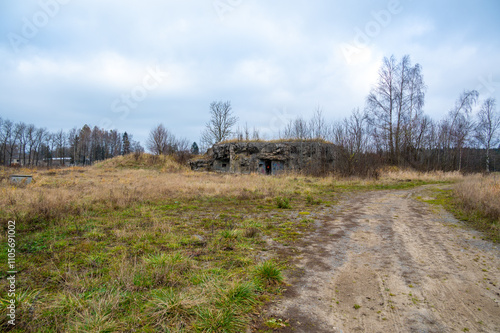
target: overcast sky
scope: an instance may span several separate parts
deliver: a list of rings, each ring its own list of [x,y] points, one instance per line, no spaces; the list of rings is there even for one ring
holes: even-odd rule
[[[21,121],[56,131],[86,124],[127,131],[144,144],[150,129],[161,122],[176,135],[196,142],[208,118],[209,104],[215,100],[230,100],[241,125],[256,126],[271,139],[289,119],[298,116],[309,118],[319,105],[328,120],[340,120],[357,107],[364,108],[366,96],[377,80],[377,72],[384,57],[410,55],[413,63],[422,65],[427,90],[425,112],[435,119],[442,119],[464,89],[478,89],[482,97],[500,97],[500,1],[414,0],[370,0],[356,1],[314,0],[267,0],[41,0],[0,0],[0,116],[16,122]]]

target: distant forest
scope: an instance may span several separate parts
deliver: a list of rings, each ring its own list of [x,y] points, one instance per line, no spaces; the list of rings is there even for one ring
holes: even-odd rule
[[[34,125],[21,122],[15,124],[10,120],[0,118],[0,165],[40,166],[63,165],[89,165],[94,162],[133,152],[144,152],[139,142],[133,140],[132,136],[126,132],[121,133],[116,130],[106,130],[95,127],[91,129],[87,124],[80,129],[74,128],[67,133],[62,130],[53,134],[44,128],[38,128]]]

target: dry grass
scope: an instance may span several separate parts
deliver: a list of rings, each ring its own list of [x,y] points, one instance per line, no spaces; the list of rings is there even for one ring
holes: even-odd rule
[[[454,195],[461,208],[470,214],[476,215],[479,218],[484,218],[489,221],[487,228],[494,233],[497,237],[500,233],[500,174],[485,175],[472,175],[465,177],[465,180],[455,185],[454,190]]]
[[[100,162],[93,166],[97,168],[124,168],[147,169],[154,169],[163,172],[175,173],[176,172],[184,172],[190,170],[187,166],[177,162],[174,156],[170,155],[155,155],[139,153],[134,153],[124,156],[120,156]]]
[[[283,175],[278,177],[264,177],[258,174],[242,175],[192,172],[185,166],[179,164],[170,156],[135,155],[131,154],[112,159],[87,168],[77,167],[51,170],[23,169],[14,172],[33,175],[33,183],[23,186],[14,186],[7,181],[9,170],[5,169],[0,171],[1,178],[0,185],[0,217],[18,219],[33,227],[42,228],[44,222],[57,220],[67,216],[78,216],[97,211],[123,209],[138,203],[165,202],[171,200],[206,198],[235,198],[242,200],[284,197],[299,193],[307,193],[319,189],[328,191],[341,190],[397,188],[418,185],[431,182],[454,182],[463,178],[459,173],[420,173],[412,171],[392,170],[382,171],[379,179],[345,178],[333,177],[315,178],[294,174]]]
[[[490,175],[473,175],[465,177],[464,181],[457,184],[454,187],[457,199],[461,201],[465,206],[466,208],[480,211],[485,216],[489,218],[499,220],[500,218],[500,174],[494,174]]]
[[[62,331],[87,332],[144,331],[216,331],[241,332],[249,321],[249,314],[267,291],[253,284],[252,267],[257,264],[255,254],[249,255],[262,247],[259,235],[272,232],[261,223],[247,221],[246,216],[258,214],[268,198],[273,199],[277,195],[289,195],[294,188],[290,177],[275,178],[252,175],[238,175],[195,173],[165,157],[153,161],[146,155],[139,161],[131,154],[90,167],[47,170],[39,169],[0,169],[3,179],[0,183],[0,217],[5,220],[17,219],[18,265],[24,269],[18,275],[19,295],[32,295],[18,300],[18,326],[13,330],[17,332]],[[21,186],[10,184],[7,179],[11,172],[33,175],[34,182]],[[7,300],[5,273],[0,280],[0,306]],[[6,244],[6,231],[0,234],[0,244]],[[0,321],[0,330],[7,328],[4,315]],[[32,300],[40,289],[41,295],[36,303]],[[1,257],[6,263],[6,251]],[[33,315],[28,311],[33,306]]]
[[[171,199],[189,199],[201,197],[235,197],[241,199],[272,197],[279,193],[288,193],[290,189],[290,176],[276,178],[257,175],[238,175],[192,172],[180,166],[175,168],[176,172],[165,172],[153,169],[125,169],[115,168],[107,165],[126,165],[131,163],[120,156],[116,161],[105,162],[96,166],[84,169],[79,167],[49,171],[39,170],[21,170],[22,173],[33,175],[34,182],[25,186],[13,186],[6,180],[0,183],[0,208],[5,218],[14,218],[28,222],[47,221],[70,215],[76,216],[86,212],[104,209],[122,209],[136,203],[145,202],[167,201]]]
[[[396,167],[386,167],[379,170],[380,178],[383,181],[389,181],[393,180],[404,181],[413,181],[436,182],[454,182],[462,180],[465,177],[459,172],[445,172],[441,171],[423,172],[419,172],[414,170],[408,169],[400,169]]]
[[[259,265],[267,250],[263,235],[282,243],[292,243],[300,234],[289,230],[307,232],[312,226],[301,222],[302,218],[291,219],[290,215],[322,205],[334,205],[338,192],[357,190],[405,188],[431,182],[452,182],[462,177],[455,174],[422,174],[396,170],[384,170],[378,180],[355,178],[343,179],[335,177],[316,178],[295,174],[274,177],[193,172],[168,157],[156,157],[145,155],[120,157],[85,168],[78,167],[52,170],[0,169],[0,219],[17,219],[19,242],[19,266],[24,268],[19,274],[19,320],[26,325],[17,327],[15,332],[54,331],[201,331],[242,332],[249,321],[248,315],[256,311],[255,306],[269,299],[269,293],[279,292],[280,266]],[[14,186],[7,181],[9,173],[31,174],[34,181],[29,185]],[[276,208],[276,197],[289,199],[291,209]],[[0,300],[5,299],[6,279],[0,279]],[[6,232],[0,235],[0,243],[6,244]],[[0,329],[4,328],[5,321],[0,320]]]

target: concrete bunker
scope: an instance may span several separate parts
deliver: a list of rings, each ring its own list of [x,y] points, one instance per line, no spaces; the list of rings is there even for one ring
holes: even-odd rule
[[[190,161],[190,165],[193,170],[239,173],[257,173],[265,175],[278,175],[288,171],[297,171],[314,173],[327,172],[333,170],[335,158],[335,145],[322,141],[273,142],[249,142],[244,141],[240,142],[236,142],[217,144],[210,148],[204,156]]]

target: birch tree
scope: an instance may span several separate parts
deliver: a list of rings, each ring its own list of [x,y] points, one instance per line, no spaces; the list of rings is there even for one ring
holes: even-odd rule
[[[389,162],[396,164],[400,164],[405,144],[411,146],[413,143],[413,133],[416,119],[421,115],[425,97],[425,86],[421,69],[419,63],[412,67],[409,55],[405,55],[398,63],[394,56],[384,59],[378,74],[378,81],[371,91],[367,98],[366,109],[368,116],[368,121],[372,127],[372,131],[377,134],[377,140],[381,140],[389,154]]]
[[[500,143],[500,114],[496,110],[496,100],[493,98],[488,98],[483,104],[477,116],[478,120],[475,130],[475,136],[478,141],[486,150],[486,172],[490,172],[490,151],[492,147],[494,147]]]
[[[202,140],[205,145],[210,146],[216,143],[218,143],[227,139],[231,136],[233,126],[237,123],[238,119],[232,112],[231,102],[229,101],[224,102],[220,101],[216,102],[215,101],[210,104],[210,119],[208,123],[207,121],[206,127],[202,135]]]

